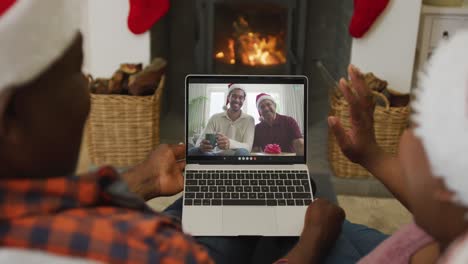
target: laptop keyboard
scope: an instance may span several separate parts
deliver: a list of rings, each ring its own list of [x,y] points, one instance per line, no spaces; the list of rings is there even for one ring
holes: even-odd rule
[[[185,206],[218,206],[241,205],[264,206],[301,206],[308,205],[312,202],[311,188],[307,171],[272,170],[238,170],[234,171],[228,170],[212,170],[208,171],[186,171],[184,202]]]

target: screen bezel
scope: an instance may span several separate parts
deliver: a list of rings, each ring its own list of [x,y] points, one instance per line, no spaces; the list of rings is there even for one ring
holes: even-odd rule
[[[300,75],[213,75],[191,74],[186,76],[185,83],[185,128],[186,160],[187,164],[207,164],[220,165],[225,164],[229,165],[238,164],[260,165],[279,164],[306,164],[307,158],[307,149],[308,143],[307,139],[308,127],[308,80],[306,76]],[[267,84],[304,84],[304,156],[251,156],[247,159],[237,156],[188,156],[188,103],[188,91],[190,83],[226,83]]]

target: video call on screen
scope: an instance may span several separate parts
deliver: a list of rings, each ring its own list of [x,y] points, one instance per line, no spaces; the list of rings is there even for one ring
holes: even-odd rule
[[[188,156],[221,157],[237,157],[241,159],[257,160],[263,157],[284,156],[304,156],[304,84],[234,84],[238,89],[232,89],[229,95],[229,83],[190,83],[188,87],[187,130],[187,142]]]

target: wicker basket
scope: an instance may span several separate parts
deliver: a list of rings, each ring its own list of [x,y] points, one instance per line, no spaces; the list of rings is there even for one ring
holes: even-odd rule
[[[109,165],[119,167],[126,167],[134,165],[144,160],[148,155],[159,143],[159,130],[161,101],[165,82],[165,76],[162,76],[154,94],[149,96],[111,95],[91,94],[91,110],[86,128],[88,150],[91,162],[96,166]]]
[[[376,139],[379,146],[383,148],[387,152],[393,154],[397,153],[400,136],[407,127],[410,110],[409,105],[402,107],[390,107],[390,104],[386,97],[380,93],[374,91],[374,95],[384,102],[385,106],[376,105],[374,116],[374,124]],[[352,162],[344,156],[340,148],[332,131],[329,129],[328,138],[328,157],[331,169],[337,177],[348,178],[366,178],[372,176],[369,172],[361,166]],[[350,128],[350,119],[349,106],[345,99],[336,95],[331,95],[331,102],[330,115],[338,117],[346,130]]]

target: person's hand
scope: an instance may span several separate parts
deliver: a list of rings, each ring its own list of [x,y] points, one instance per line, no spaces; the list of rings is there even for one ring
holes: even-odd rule
[[[161,196],[168,196],[176,194],[182,191],[184,182],[183,173],[186,164],[185,159],[185,144],[173,145],[161,144],[151,153],[147,160],[138,165],[123,175],[124,180],[126,180],[131,190],[142,197],[146,200]]]
[[[362,165],[377,152],[380,150],[376,142],[374,127],[374,122],[373,115],[375,107],[375,103],[372,92],[367,86],[364,80],[363,74],[355,66],[351,65],[348,68],[348,74],[352,82],[352,89],[343,78],[340,81],[339,86],[350,108],[350,120],[351,128],[349,131],[345,131],[338,117],[330,116],[328,119],[329,127],[333,132],[340,147],[344,155],[351,161]]]
[[[214,146],[211,145],[209,140],[208,140],[205,139],[200,142],[200,150],[203,152],[210,152],[212,151]]]
[[[345,217],[343,209],[323,199],[316,199],[308,206],[305,217],[303,230],[300,237],[299,241],[286,257],[290,263],[318,263],[322,257],[324,257],[329,249],[333,246],[341,231],[341,227]]]
[[[217,146],[221,149],[226,150],[230,148],[230,143],[229,138],[221,133],[217,133],[216,138],[217,136]]]
[[[313,201],[308,207],[306,212],[303,231],[302,231],[299,243],[307,244],[314,241],[320,241],[320,243],[324,249],[330,248],[336,240],[341,231],[341,227],[345,217],[345,213],[343,209],[327,200],[318,198]]]

